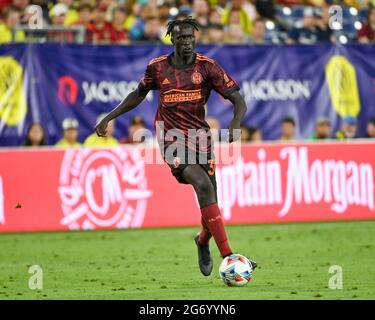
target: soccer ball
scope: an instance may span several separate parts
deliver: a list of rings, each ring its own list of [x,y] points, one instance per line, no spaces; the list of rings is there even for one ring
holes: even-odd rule
[[[235,286],[240,287],[245,286],[248,282],[252,280],[252,274],[253,270],[252,265],[248,259],[244,256],[239,254],[232,254],[224,259],[220,265],[219,269],[219,273],[220,277],[226,285],[231,286]]]

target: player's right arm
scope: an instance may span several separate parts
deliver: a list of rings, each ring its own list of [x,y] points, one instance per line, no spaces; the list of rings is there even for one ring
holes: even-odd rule
[[[133,91],[117,106],[100,122],[96,126],[95,130],[98,136],[105,136],[108,123],[110,121],[127,112],[128,112],[136,107],[144,100],[147,95],[149,91],[157,88],[156,81],[154,75],[153,65],[149,64],[146,69],[144,76],[140,83],[139,82],[138,88]]]
[[[104,118],[97,124],[95,129],[98,136],[105,136],[108,122],[129,111],[133,109],[141,103],[145,98],[148,92],[149,91],[142,91],[138,88],[133,91],[116,107]]]

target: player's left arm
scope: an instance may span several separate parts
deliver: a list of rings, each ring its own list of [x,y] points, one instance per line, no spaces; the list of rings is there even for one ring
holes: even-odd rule
[[[233,119],[231,121],[228,130],[229,128],[229,141],[230,143],[239,139],[241,134],[241,131],[240,126],[244,116],[247,110],[247,107],[243,97],[242,96],[239,92],[240,91],[236,90],[227,95],[227,99],[231,101],[234,107],[233,115]]]

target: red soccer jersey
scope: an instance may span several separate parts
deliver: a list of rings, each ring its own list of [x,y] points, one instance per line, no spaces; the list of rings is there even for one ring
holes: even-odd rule
[[[181,68],[174,65],[171,58],[173,54],[158,57],[150,61],[146,69],[144,76],[139,85],[140,91],[159,90],[158,108],[155,119],[158,141],[164,143],[164,149],[173,142],[164,139],[168,130],[175,129],[181,130],[184,135],[184,142],[186,146],[193,150],[198,150],[202,152],[211,152],[211,140],[209,137],[207,143],[199,143],[199,136],[209,134],[209,126],[205,119],[205,105],[213,88],[226,99],[230,93],[240,89],[235,81],[219,66],[217,62],[201,54],[196,54],[191,64]],[[190,129],[197,130],[198,135],[188,134]],[[164,125],[164,130],[160,131],[160,124]]]

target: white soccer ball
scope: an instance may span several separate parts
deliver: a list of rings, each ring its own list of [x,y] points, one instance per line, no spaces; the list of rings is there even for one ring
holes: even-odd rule
[[[226,285],[231,286],[235,286],[240,287],[245,286],[248,282],[252,280],[252,276],[253,270],[252,265],[249,260],[245,256],[238,254],[232,254],[224,259],[221,263],[219,269],[219,273],[220,277]]]

